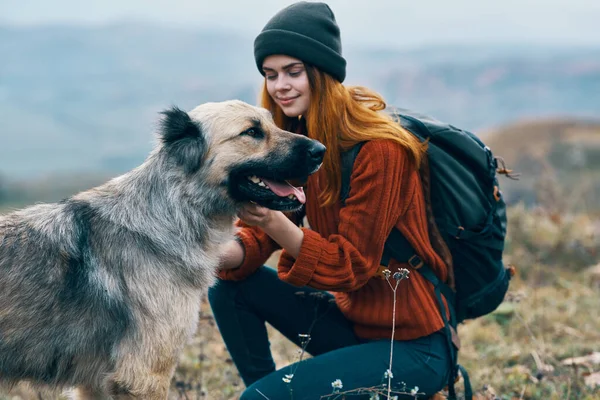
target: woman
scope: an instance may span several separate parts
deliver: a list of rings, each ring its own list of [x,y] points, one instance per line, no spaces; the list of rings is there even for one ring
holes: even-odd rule
[[[277,125],[321,141],[328,149],[322,168],[309,179],[306,185],[306,216],[311,229],[298,226],[297,217],[248,203],[239,215],[241,229],[224,253],[219,283],[209,291],[209,300],[221,334],[246,386],[242,399],[318,399],[336,389],[342,391],[379,386],[391,377],[393,390],[432,395],[444,387],[448,380],[451,361],[441,318],[432,287],[419,273],[413,272],[397,286],[395,316],[393,310],[395,281],[383,275],[380,263],[387,234],[395,227],[404,234],[424,261],[430,265],[440,280],[447,281],[448,268],[430,245],[423,192],[417,166],[424,155],[424,145],[382,113],[385,103],[379,95],[366,88],[344,86],[346,62],[341,53],[340,32],[333,13],[325,3],[298,2],[280,11],[266,25],[255,41],[256,66],[265,78],[261,105],[271,110]],[[265,321],[305,349],[312,357],[277,371],[271,355]],[[341,183],[340,154],[358,142],[365,142],[356,159],[351,176],[349,195],[343,207],[339,200]],[[282,251],[276,271],[262,265],[280,247]],[[392,259],[389,265],[392,274],[400,268],[413,269]],[[393,353],[391,376],[388,370],[391,349]],[[389,345],[395,320],[393,348]]]

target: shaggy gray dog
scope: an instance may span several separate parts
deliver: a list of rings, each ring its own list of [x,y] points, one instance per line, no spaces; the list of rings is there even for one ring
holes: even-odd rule
[[[288,180],[303,181],[320,167],[326,147],[319,142],[279,129],[267,111],[239,101],[202,104],[189,113],[175,108],[165,111],[157,146],[141,166],[100,186],[55,204],[41,204],[0,216],[0,381],[10,384],[25,381],[57,389],[75,386],[74,395],[82,400],[103,398],[165,400],[179,354],[196,327],[201,296],[214,281],[221,245],[232,239],[236,214],[242,203],[251,201],[276,210],[291,211],[298,209],[305,200],[301,189],[289,185]]]

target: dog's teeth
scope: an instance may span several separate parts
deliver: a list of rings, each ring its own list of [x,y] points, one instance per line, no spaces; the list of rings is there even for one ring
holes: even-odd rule
[[[295,200],[296,198],[296,196],[292,194],[288,195],[290,196],[286,196],[290,199]]]
[[[269,186],[264,183],[260,178],[255,175],[251,176],[249,176],[246,178],[255,184],[256,184],[262,187],[269,189]]]

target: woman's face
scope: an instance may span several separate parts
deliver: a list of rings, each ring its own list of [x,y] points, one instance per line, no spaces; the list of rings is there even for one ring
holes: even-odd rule
[[[305,115],[308,110],[310,102],[310,88],[306,69],[303,62],[298,59],[284,55],[272,55],[265,58],[262,68],[265,73],[266,84],[268,93],[276,103],[282,110],[287,117],[297,117],[301,115]]]

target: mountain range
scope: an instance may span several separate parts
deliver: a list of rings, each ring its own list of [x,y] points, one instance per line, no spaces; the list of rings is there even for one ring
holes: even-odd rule
[[[93,172],[111,174],[123,172],[139,164],[151,149],[160,111],[174,104],[186,110],[204,102],[236,98],[255,104],[262,81],[252,57],[252,38],[225,32],[167,28],[148,24],[119,24],[91,27],[53,26],[19,28],[0,25],[0,158],[0,174],[14,180],[37,178],[51,174]],[[600,48],[589,47],[529,46],[521,44],[471,46],[434,46],[411,49],[347,46],[343,53],[348,61],[347,85],[366,85],[380,92],[391,105],[418,110],[477,133],[522,120],[537,120],[549,117],[600,118]]]

